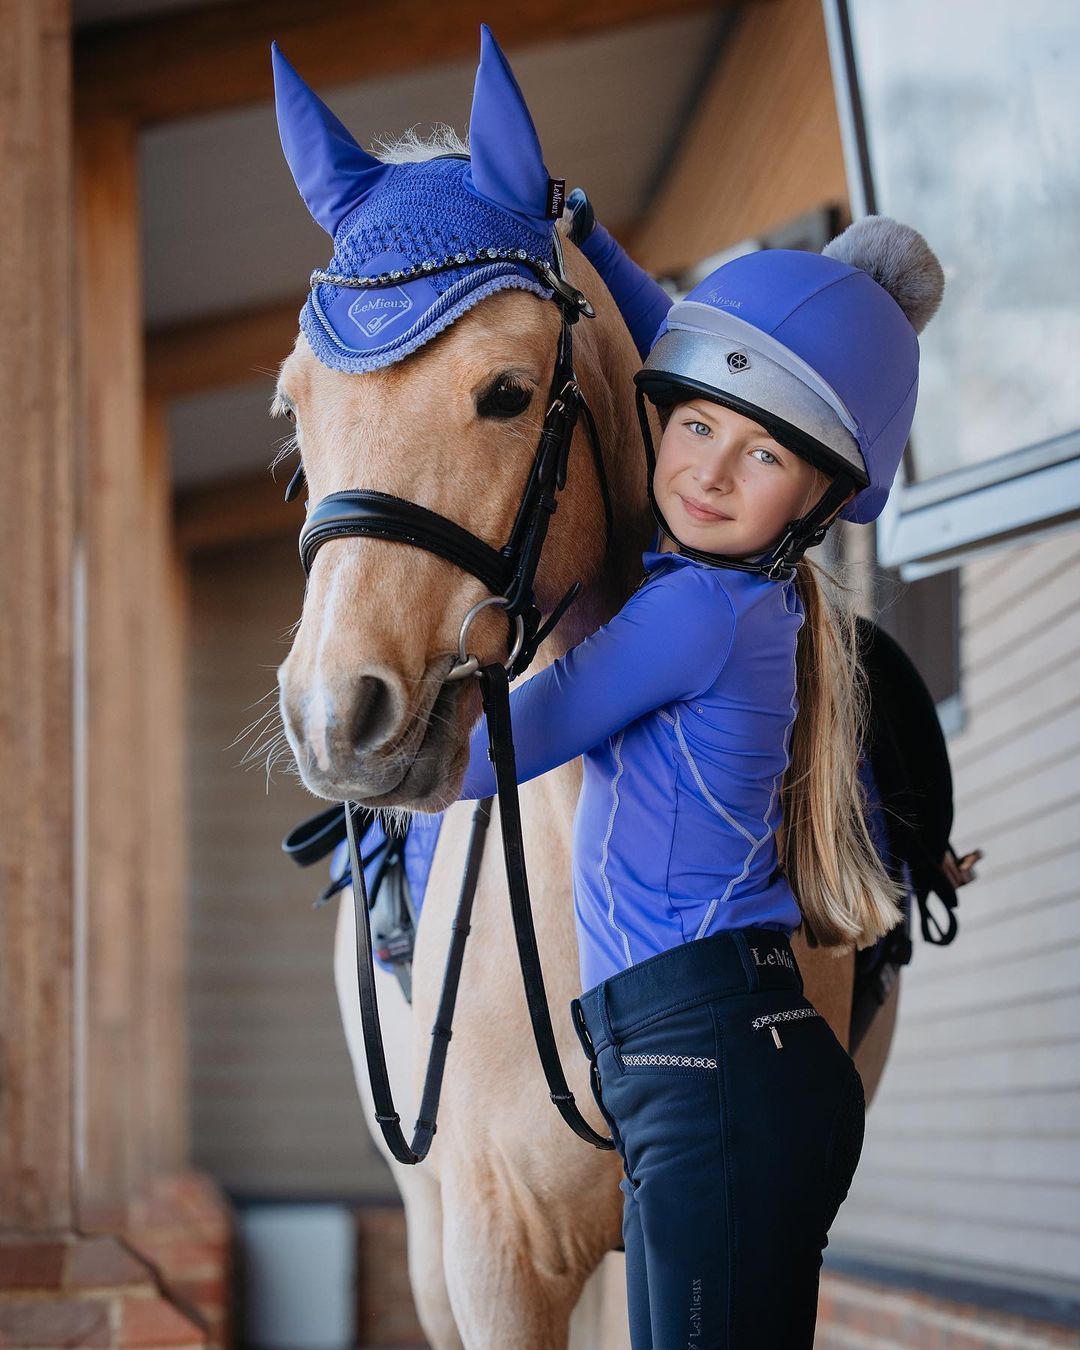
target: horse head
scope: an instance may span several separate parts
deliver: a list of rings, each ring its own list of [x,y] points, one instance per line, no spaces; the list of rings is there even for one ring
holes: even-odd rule
[[[511,536],[551,400],[553,371],[564,318],[548,284],[555,250],[553,192],[530,115],[503,55],[485,28],[470,121],[470,151],[445,139],[376,157],[361,148],[274,48],[275,81],[281,141],[303,199],[335,242],[328,269],[314,274],[294,349],[281,366],[272,412],[292,418],[311,508],[331,494],[361,489],[405,500],[459,525],[498,552]],[[278,677],[281,715],[302,779],[317,796],[437,812],[456,799],[480,702],[475,679],[447,679],[456,664],[462,618],[492,591],[474,574],[433,553],[389,537],[330,537],[311,560],[302,618]],[[567,478],[535,578],[535,607],[547,615],[576,580],[583,594],[541,652],[548,660],[612,613],[632,585],[632,566],[648,538],[643,461],[633,444],[632,377],[637,354],[610,298],[584,257],[566,242],[565,279],[595,301],[596,317],[574,325],[576,379],[596,416],[610,490],[613,531],[607,538],[601,476],[579,424],[571,445]],[[496,605],[480,609],[468,633],[468,649],[483,663],[507,658],[508,624]]]

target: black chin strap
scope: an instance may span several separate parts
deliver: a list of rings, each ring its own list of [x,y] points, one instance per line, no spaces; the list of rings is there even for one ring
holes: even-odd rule
[[[834,511],[845,502],[857,485],[852,477],[841,470],[835,474],[821,498],[811,510],[788,525],[784,535],[761,565],[765,576],[772,580],[786,579],[794,575],[796,565],[807,549],[821,543],[828,530]]]
[[[647,461],[647,490],[654,517],[664,533],[676,543],[684,556],[711,565],[758,574],[775,581],[791,579],[795,574],[795,568],[807,549],[821,542],[827,533],[831,514],[860,486],[851,475],[842,470],[836,472],[823,495],[810,511],[790,523],[778,543],[761,559],[749,560],[697,549],[683,543],[668,524],[655,497],[653,482],[656,465],[655,451],[643,392],[639,387],[636,398],[637,409]]]

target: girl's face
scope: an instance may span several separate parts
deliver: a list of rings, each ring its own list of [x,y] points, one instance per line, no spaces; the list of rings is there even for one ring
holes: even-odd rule
[[[657,454],[653,491],[662,514],[678,537],[690,547],[731,556],[755,556],[775,545],[786,525],[806,512],[821,496],[829,481],[825,474],[781,445],[753,420],[702,397],[674,407],[669,417]],[[660,551],[673,551],[678,547],[665,535]]]

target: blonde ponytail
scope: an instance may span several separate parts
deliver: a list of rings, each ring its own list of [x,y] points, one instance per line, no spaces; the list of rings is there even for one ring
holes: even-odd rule
[[[797,686],[799,709],[792,734],[791,759],[782,787],[783,822],[777,836],[778,858],[801,908],[811,944],[839,948],[836,954],[870,945],[900,922],[902,887],[888,876],[867,830],[865,794],[857,774],[857,762],[869,712],[866,677],[859,655],[856,609],[841,583],[806,557],[797,564],[795,583],[806,615],[797,647]]]

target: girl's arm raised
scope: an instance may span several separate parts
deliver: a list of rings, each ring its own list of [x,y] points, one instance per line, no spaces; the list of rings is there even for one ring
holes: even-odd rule
[[[731,650],[736,620],[729,597],[698,569],[684,568],[652,580],[634,594],[620,612],[608,623],[548,667],[511,691],[511,709],[518,782],[526,781],[576,757],[646,713],[709,688],[719,675]],[[473,800],[495,794],[494,766],[489,762],[487,720],[482,716],[470,737],[470,760],[459,797]]]
[[[651,348],[659,326],[674,301],[667,293],[643,268],[633,261],[604,226],[597,222],[579,247],[599,273],[612,295],[643,359]]]

